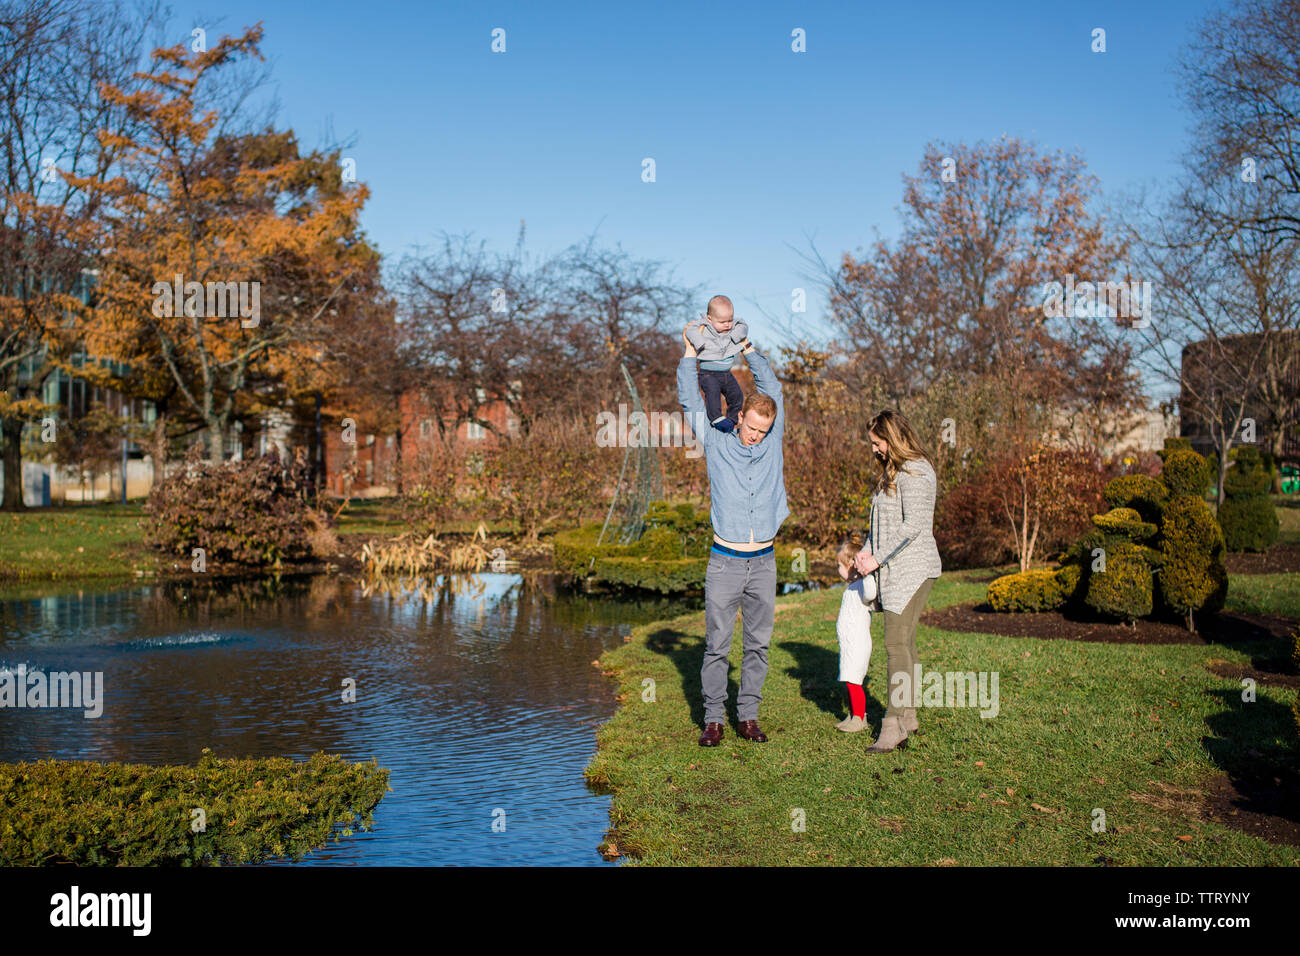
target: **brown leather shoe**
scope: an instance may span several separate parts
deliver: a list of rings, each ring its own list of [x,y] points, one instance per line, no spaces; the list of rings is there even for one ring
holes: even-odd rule
[[[699,738],[698,742],[700,746],[706,746],[710,747],[719,745],[723,737],[724,729],[722,723],[706,723],[704,730]]]
[[[755,742],[767,742],[768,738],[760,729],[756,720],[750,720],[748,721],[740,721],[738,733],[742,738]]]

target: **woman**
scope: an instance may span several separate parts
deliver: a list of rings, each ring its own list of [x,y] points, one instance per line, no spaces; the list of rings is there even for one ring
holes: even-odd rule
[[[866,750],[870,753],[885,753],[905,744],[908,734],[917,732],[914,678],[919,665],[914,632],[935,578],[941,574],[941,564],[933,532],[933,515],[938,477],[915,431],[899,412],[886,408],[868,422],[872,450],[880,470],[872,498],[870,530],[867,542],[853,562],[862,574],[877,574],[879,601],[884,612],[889,701],[878,740]]]

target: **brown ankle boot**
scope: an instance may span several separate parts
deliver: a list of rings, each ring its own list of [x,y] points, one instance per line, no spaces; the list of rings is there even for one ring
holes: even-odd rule
[[[915,708],[904,708],[902,716],[903,727],[909,735],[913,735],[917,733],[919,726],[917,716],[917,712]]]
[[[900,717],[885,717],[882,721],[881,731],[879,737],[875,743],[866,749],[866,753],[886,753],[906,746],[907,734]]]

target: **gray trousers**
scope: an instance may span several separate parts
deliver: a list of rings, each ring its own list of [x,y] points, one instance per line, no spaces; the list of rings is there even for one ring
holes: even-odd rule
[[[777,577],[775,552],[758,557],[746,558],[720,554],[711,551],[705,579],[706,618],[706,643],[701,673],[701,681],[706,723],[724,723],[727,694],[728,662],[737,610],[741,611],[743,623],[743,649],[740,686],[737,701],[737,718],[742,721],[757,719],[762,687],[768,668],[768,650],[773,629]]]

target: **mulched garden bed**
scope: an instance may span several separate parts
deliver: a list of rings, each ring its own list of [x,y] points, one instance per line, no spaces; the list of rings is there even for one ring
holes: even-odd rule
[[[1204,816],[1226,826],[1257,837],[1269,843],[1300,847],[1300,779],[1293,772],[1281,776],[1269,776],[1250,779],[1227,776],[1217,778],[1213,787],[1206,795],[1202,810]]]
[[[1286,639],[1297,622],[1285,618],[1234,612],[1221,614],[1198,622],[1199,633],[1192,634],[1177,622],[1138,620],[1135,627],[1102,619],[1068,618],[1057,612],[1035,613],[999,613],[986,603],[967,603],[924,612],[920,624],[950,631],[1000,634],[1004,636],[1130,644],[1229,644],[1268,638]]]
[[[1225,556],[1225,567],[1230,574],[1300,573],[1300,545],[1279,544],[1262,553],[1230,553]]]

